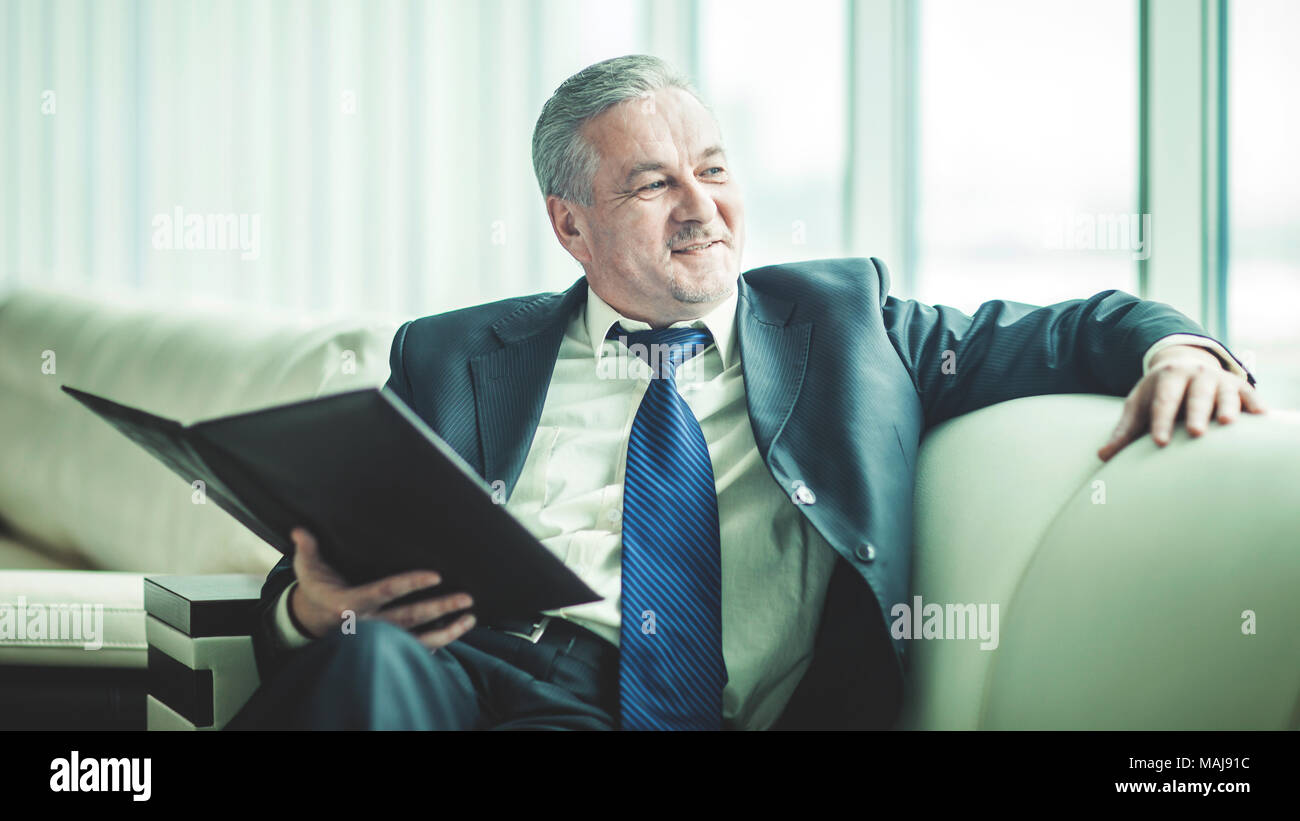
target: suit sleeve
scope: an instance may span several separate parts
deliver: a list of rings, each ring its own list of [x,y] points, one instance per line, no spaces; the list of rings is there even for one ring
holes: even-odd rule
[[[412,322],[408,321],[398,328],[393,339],[390,354],[390,375],[384,387],[390,389],[395,393],[409,406],[413,406],[413,395],[404,364],[404,349],[406,334]]]
[[[1222,346],[1215,340],[1210,338],[1186,334],[1176,334],[1159,339],[1144,355],[1143,364],[1143,375],[1149,372],[1151,359],[1161,350],[1167,347],[1179,345],[1189,345],[1201,347],[1213,354],[1220,360],[1221,365],[1241,378],[1247,380],[1252,386],[1256,384],[1252,375]]]
[[[270,571],[261,591],[253,637],[255,657],[261,679],[265,681],[277,671],[292,652],[310,642],[309,638],[294,626],[287,609],[287,591],[296,581],[291,555],[285,555]],[[396,331],[390,353],[390,375],[384,387],[390,388],[408,405],[412,403],[412,395],[403,362],[403,348],[409,320]]]
[[[298,644],[294,642],[283,632],[277,614],[282,596],[295,579],[291,555],[284,555],[270,571],[261,591],[256,623],[253,635],[254,653],[260,679],[265,682],[275,674]]]
[[[995,403],[1026,396],[1059,393],[1098,393],[1124,397],[1142,376],[1144,355],[1159,339],[1178,333],[1211,339],[1197,323],[1163,303],[1143,300],[1118,290],[1103,291],[1087,298],[1040,306],[1000,300],[985,302],[971,316],[945,305],[933,305],[887,296],[888,274],[880,260],[873,260],[880,275],[886,333],[912,378],[923,407],[928,426]]]

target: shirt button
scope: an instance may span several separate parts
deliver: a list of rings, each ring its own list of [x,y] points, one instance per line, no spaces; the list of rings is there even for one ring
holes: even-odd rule
[[[868,563],[873,562],[876,554],[875,547],[868,542],[857,547],[855,551],[856,557],[860,560]]]
[[[621,511],[617,508],[611,508],[607,515],[609,521],[613,524],[618,524],[621,518]]]

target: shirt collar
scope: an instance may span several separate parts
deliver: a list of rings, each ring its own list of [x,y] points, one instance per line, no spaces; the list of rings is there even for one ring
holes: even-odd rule
[[[708,329],[722,359],[724,369],[733,365],[734,355],[735,321],[738,289],[734,287],[731,295],[719,305],[700,318],[675,322],[669,327],[678,328],[692,327]],[[647,330],[651,327],[648,323],[624,317],[601,298],[587,283],[588,297],[584,308],[586,326],[598,368],[603,351],[607,333],[612,325],[619,324],[627,331]]]

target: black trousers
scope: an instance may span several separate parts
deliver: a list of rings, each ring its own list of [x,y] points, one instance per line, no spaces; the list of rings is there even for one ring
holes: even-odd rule
[[[334,633],[292,653],[280,670],[260,687],[226,729],[333,729],[458,730],[481,729],[555,730],[605,730],[616,728],[618,711],[617,648],[589,631],[581,631],[609,651],[574,653],[572,640],[549,640],[544,636],[539,644],[480,625],[446,647],[431,652],[410,633],[386,622],[358,621],[355,634]]]

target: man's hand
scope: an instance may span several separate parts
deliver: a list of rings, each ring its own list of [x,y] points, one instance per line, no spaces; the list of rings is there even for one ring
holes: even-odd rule
[[[386,609],[381,609],[402,596],[442,583],[439,574],[432,571],[413,571],[392,576],[359,586],[348,586],[344,579],[320,557],[317,543],[312,534],[303,528],[295,528],[290,535],[296,546],[293,563],[298,582],[290,597],[289,606],[294,617],[315,638],[339,628],[344,610],[352,610],[358,619],[375,619],[389,622],[409,631],[450,613],[470,607],[473,599],[467,594],[454,594]],[[424,645],[433,650],[451,643],[473,627],[476,617],[466,613],[448,626],[414,634]]]
[[[1130,392],[1124,404],[1121,418],[1109,441],[1097,453],[1104,462],[1149,429],[1155,442],[1162,447],[1170,441],[1175,419],[1183,412],[1190,436],[1200,436],[1208,427],[1211,414],[1216,413],[1219,424],[1230,424],[1243,409],[1251,413],[1264,413],[1266,409],[1260,401],[1255,390],[1246,380],[1224,369],[1219,359],[1203,347],[1191,345],[1173,345],[1160,351],[1152,357],[1149,371]]]

